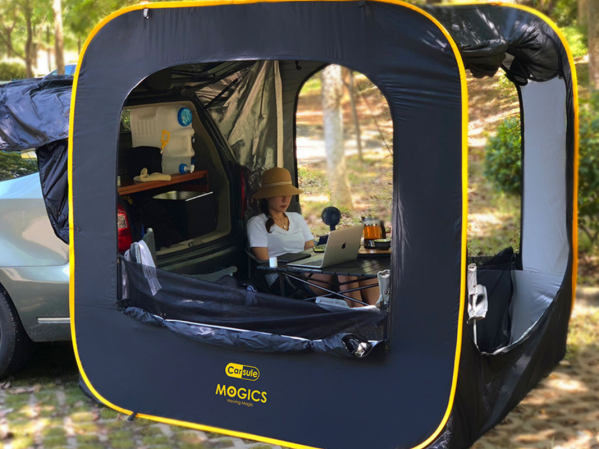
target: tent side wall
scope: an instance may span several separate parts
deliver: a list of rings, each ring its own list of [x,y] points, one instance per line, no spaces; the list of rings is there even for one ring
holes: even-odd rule
[[[577,212],[578,124],[576,73],[573,60],[564,37],[550,20],[533,10],[515,5],[497,5],[479,4],[451,10],[439,8],[437,16],[451,30],[451,23],[494,23],[497,27],[472,34],[480,36],[488,32],[496,33],[487,48],[479,48],[477,56],[463,52],[466,65],[476,73],[490,75],[506,60],[505,55],[515,56],[516,63],[506,67],[510,78],[520,84],[523,132],[522,270],[512,271],[513,294],[509,308],[511,323],[511,339],[505,348],[494,353],[483,353],[470,337],[464,337],[456,403],[447,427],[431,447],[436,448],[467,448],[498,423],[561,361],[565,354],[568,325],[575,292],[577,248]],[[464,333],[471,336],[473,329],[465,324]],[[484,273],[481,282],[489,278],[490,272]],[[510,393],[506,394],[508,384]]]
[[[361,448],[366,447],[425,447],[443,427],[451,409],[456,384],[461,340],[465,273],[467,97],[463,64],[451,36],[413,5],[377,2],[317,2],[214,3],[210,2],[150,4],[133,7],[106,20],[87,43],[76,78],[71,111],[70,176],[71,308],[73,339],[80,369],[92,392],[113,408],[153,419],[253,438],[293,447]],[[116,255],[116,153],[120,111],[131,90],[144,78],[168,66],[228,60],[318,61],[343,65],[366,75],[388,99],[394,123],[394,228],[392,330],[388,352],[378,351],[361,362],[309,353],[300,355],[264,354],[226,350],[190,341],[163,329],[136,322],[116,309],[120,281]],[[218,393],[223,385],[245,388],[250,386],[225,376],[225,367],[231,362],[259,368],[262,377],[251,386],[267,394],[268,399],[249,408],[235,405]],[[348,416],[359,418],[360,425],[378,431],[358,434],[347,431]],[[367,395],[355,392],[357,378],[368,383]],[[311,416],[309,429],[293,424],[306,421],[306,409]],[[435,282],[422,282],[434,275]]]

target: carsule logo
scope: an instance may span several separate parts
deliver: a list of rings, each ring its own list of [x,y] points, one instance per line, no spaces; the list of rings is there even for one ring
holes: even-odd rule
[[[234,378],[247,380],[252,381],[256,381],[260,376],[260,371],[255,367],[238,364],[231,363],[226,366],[225,372],[227,376]]]

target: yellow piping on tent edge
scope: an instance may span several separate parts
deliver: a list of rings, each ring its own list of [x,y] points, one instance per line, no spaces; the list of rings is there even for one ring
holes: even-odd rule
[[[542,13],[530,7],[512,3],[505,3],[501,1],[482,2],[478,1],[457,1],[447,6],[490,5],[495,5],[523,10],[538,17],[550,26],[560,39],[565,49],[568,59],[572,76],[573,92],[574,122],[574,158],[573,215],[572,238],[573,265],[572,270],[572,308],[574,307],[576,299],[577,276],[578,260],[578,191],[579,169],[579,106],[577,74],[573,56],[567,40],[557,25],[548,17]]]
[[[440,22],[424,10],[400,0],[374,0],[393,4],[407,8],[423,15],[436,25],[445,36],[454,52],[460,75],[462,106],[462,228],[460,298],[459,317],[452,383],[447,409],[438,427],[430,437],[411,449],[422,449],[435,439],[441,432],[450,416],[455,397],[461,353],[463,318],[465,304],[466,274],[466,250],[468,203],[467,191],[468,157],[468,94],[465,68],[457,45],[451,36]],[[114,405],[99,394],[92,385],[83,369],[77,348],[75,325],[74,302],[75,292],[74,287],[75,279],[74,227],[72,179],[73,159],[73,144],[74,114],[78,81],[81,63],[76,68],[72,91],[71,108],[69,121],[70,131],[68,140],[69,222],[69,245],[70,267],[69,302],[72,340],[78,367],[84,381],[90,390],[102,403],[124,414],[134,413]],[[134,10],[191,7],[214,6],[236,4],[273,3],[312,0],[200,0],[198,1],[140,4],[124,8],[111,14],[101,21],[92,31],[83,46],[79,60],[82,61],[88,46],[97,33],[109,22],[119,16]],[[221,433],[236,437],[247,438],[297,449],[316,449],[316,448],[236,431],[148,415],[138,414],[137,416],[159,422]],[[357,1],[355,0],[319,0],[323,1]]]

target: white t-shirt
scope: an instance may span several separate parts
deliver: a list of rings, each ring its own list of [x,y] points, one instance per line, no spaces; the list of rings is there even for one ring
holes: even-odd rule
[[[268,249],[269,257],[276,257],[288,253],[297,253],[303,251],[306,242],[315,239],[311,232],[303,217],[297,213],[287,212],[286,214],[289,220],[289,229],[285,230],[274,224],[271,228],[269,233],[266,229],[265,225],[269,218],[264,214],[253,217],[248,221],[247,229],[250,247],[265,247]]]
[[[289,229],[285,230],[274,224],[270,229],[270,234],[266,229],[265,223],[269,220],[264,213],[253,217],[248,222],[247,229],[250,248],[257,247],[265,247],[268,249],[269,257],[277,257],[284,254],[291,253],[297,253],[303,251],[306,242],[314,238],[303,217],[297,213],[287,212],[286,214],[289,220]],[[278,273],[266,273],[265,278],[270,287],[278,277]]]

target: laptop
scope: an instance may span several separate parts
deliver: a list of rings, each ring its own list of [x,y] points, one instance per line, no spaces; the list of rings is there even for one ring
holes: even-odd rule
[[[313,268],[320,269],[357,259],[359,249],[363,230],[363,225],[358,225],[347,228],[342,228],[330,233],[326,247],[325,252],[311,257],[310,261],[293,263],[289,263],[288,266],[292,267]]]
[[[304,259],[311,257],[311,254],[306,252],[302,252],[298,253],[288,253],[278,256],[277,257],[278,262],[281,263],[289,264],[289,263]]]

